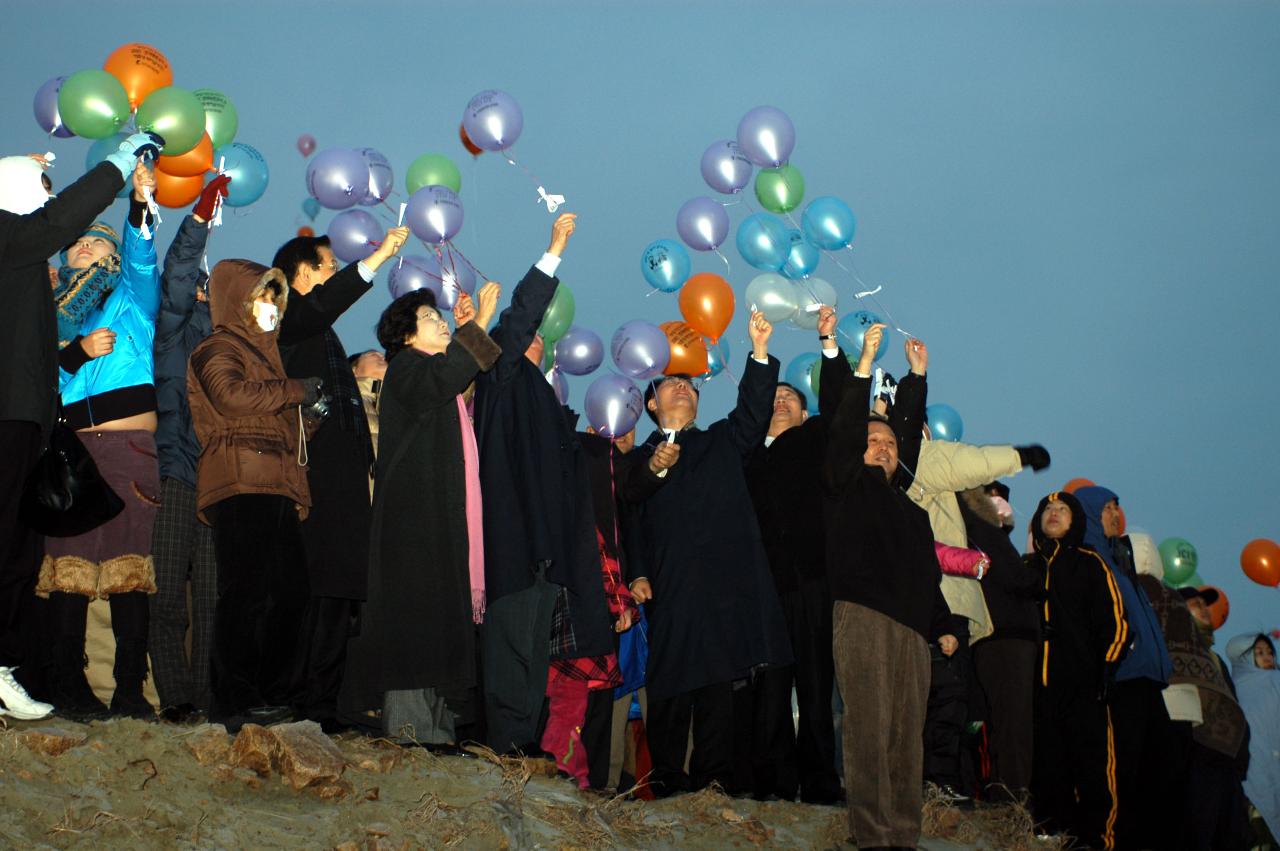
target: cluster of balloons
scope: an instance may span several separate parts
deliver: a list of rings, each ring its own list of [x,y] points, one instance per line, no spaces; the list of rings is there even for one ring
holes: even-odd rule
[[[183,207],[193,202],[203,188],[205,176],[221,162],[223,171],[233,177],[224,204],[242,206],[255,202],[265,191],[269,174],[264,157],[251,146],[233,141],[238,130],[238,113],[226,94],[210,88],[189,90],[174,86],[171,64],[162,52],[148,44],[130,43],[117,48],[107,58],[102,69],[88,69],[50,79],[37,90],[32,106],[36,121],[51,136],[63,138],[74,136],[95,140],[86,157],[86,167],[93,168],[118,146],[127,135],[125,128],[131,118],[137,130],[156,132],[165,139],[164,155],[156,163],[155,201],[165,207]]]
[[[462,293],[470,295],[475,291],[477,279],[474,269],[464,261],[442,253],[437,255],[400,255],[390,270],[388,285],[393,299],[417,289],[429,289],[433,292],[438,308],[443,311],[452,311]],[[380,225],[374,240],[382,235]],[[333,250],[337,257],[338,251],[335,243]]]
[[[359,205],[372,206],[383,203],[393,190],[394,174],[389,160],[374,148],[327,148],[315,155],[308,164],[305,177],[308,194],[322,207],[333,210],[345,210]],[[307,140],[314,150],[314,140],[309,135],[299,138],[299,151],[304,149],[303,141]]]

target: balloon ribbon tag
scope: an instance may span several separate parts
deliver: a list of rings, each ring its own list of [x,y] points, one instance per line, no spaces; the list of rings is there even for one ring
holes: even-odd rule
[[[670,444],[674,443],[677,432],[677,429],[664,429],[667,436],[666,442]],[[665,478],[669,472],[669,468],[664,468],[656,474],[660,478]]]
[[[538,203],[545,203],[549,213],[554,213],[561,205],[565,204],[565,196],[556,194],[548,194],[543,186],[539,185],[537,189],[539,196]]]
[[[162,219],[159,214],[159,209],[157,204],[154,199],[151,187],[144,187],[142,191],[149,216],[145,215],[144,214],[140,231],[142,238],[146,240],[150,240],[154,237],[148,222],[149,217],[154,217],[157,224],[162,223]]]

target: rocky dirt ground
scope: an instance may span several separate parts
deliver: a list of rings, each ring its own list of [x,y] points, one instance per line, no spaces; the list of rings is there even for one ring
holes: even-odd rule
[[[234,739],[219,726],[182,727],[123,719],[84,725],[51,719],[11,724],[0,731],[0,847],[29,848],[231,849],[302,848],[372,851],[426,848],[502,849],[694,848],[849,848],[845,810],[789,803],[736,800],[711,790],[654,803],[579,791],[540,760],[501,759],[483,749],[471,757],[438,755],[357,736],[327,737],[312,723],[246,728]],[[926,803],[924,848],[933,851],[974,848],[1057,851],[1059,842],[1034,840],[1025,811],[1009,805],[963,812],[936,801]]]

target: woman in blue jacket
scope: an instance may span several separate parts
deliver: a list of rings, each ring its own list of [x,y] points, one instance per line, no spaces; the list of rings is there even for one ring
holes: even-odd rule
[[[134,171],[130,213],[121,239],[111,227],[99,221],[63,252],[64,265],[60,268],[54,294],[59,309],[60,375],[62,418],[77,431],[104,478],[125,504],[123,512],[106,524],[78,537],[48,539],[36,592],[48,597],[52,647],[51,698],[60,715],[80,721],[109,714],[107,708],[95,697],[84,674],[86,618],[90,598],[109,598],[116,650],[111,714],[153,718],[153,711],[141,692],[147,669],[148,595],[157,591],[149,546],[160,493],[154,434],[157,422],[152,349],[160,295],[154,241],[145,226],[144,188],[155,186],[151,172],[141,162]]]

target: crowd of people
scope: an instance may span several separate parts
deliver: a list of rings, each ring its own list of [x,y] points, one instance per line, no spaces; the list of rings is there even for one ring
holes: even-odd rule
[[[284,242],[268,267],[244,258],[203,263],[211,219],[230,178],[211,180],[158,263],[148,197],[159,139],[136,133],[103,162],[55,195],[38,158],[13,158],[3,180],[23,182],[0,214],[0,329],[10,353],[0,370],[0,440],[8,449],[0,490],[0,713],[23,719],[158,718],[143,686],[152,673],[162,721],[240,726],[310,718],[329,732],[354,728],[442,750],[477,741],[499,752],[545,755],[580,786],[674,795],[717,785],[732,794],[846,807],[857,847],[916,848],[925,794],[967,807],[975,800],[1028,802],[1043,832],[1071,834],[1084,848],[1254,848],[1280,829],[1280,681],[1268,636],[1242,635],[1226,645],[1230,670],[1213,651],[1212,590],[1169,589],[1151,548],[1125,535],[1117,494],[1097,486],[1042,497],[1020,553],[1005,477],[1050,466],[1043,446],[976,446],[931,439],[925,420],[929,349],[910,338],[902,381],[872,381],[883,326],[872,326],[852,360],[838,346],[833,307],[818,310],[819,414],[811,417],[803,391],[779,380],[769,321],[754,311],[734,408],[723,420],[700,422],[698,376],[669,375],[648,383],[643,399],[650,432],[602,437],[562,404],[544,375],[541,324],[577,219],[557,217],[548,246],[498,311],[502,287],[492,281],[456,301],[452,326],[427,289],[397,297],[380,315],[377,350],[349,355],[333,327],[405,243],[408,229],[392,228],[368,258],[341,268],[323,236]],[[57,428],[72,429],[119,503],[108,519],[82,534],[42,537],[26,512],[32,476]],[[110,703],[101,701],[85,674],[87,610],[92,599],[107,599],[115,642]],[[638,705],[651,770],[623,771],[624,730]],[[123,224],[96,220],[128,183],[131,206]]]

